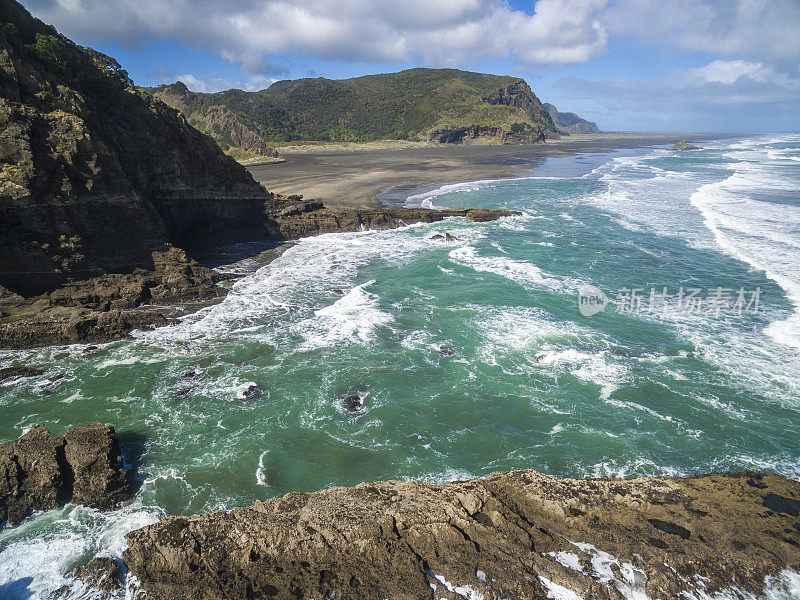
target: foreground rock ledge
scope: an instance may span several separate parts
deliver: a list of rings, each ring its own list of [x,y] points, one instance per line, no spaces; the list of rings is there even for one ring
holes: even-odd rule
[[[112,509],[130,496],[130,488],[113,427],[100,423],[67,430],[64,436],[53,436],[44,425],[38,425],[16,440],[0,444],[0,523],[6,521],[11,525],[18,524],[33,511],[50,510],[69,502],[100,509]]]
[[[129,547],[123,557],[149,599],[328,598],[357,599],[484,598],[544,599],[564,585],[586,600],[627,598],[675,599],[683,592],[713,592],[731,586],[754,593],[762,591],[765,579],[787,568],[800,568],[800,483],[776,475],[751,473],[702,475],[686,478],[618,480],[565,480],[530,471],[493,474],[485,479],[438,485],[419,482],[381,482],[309,493],[294,493],[246,508],[191,517],[171,517],[128,534]]]

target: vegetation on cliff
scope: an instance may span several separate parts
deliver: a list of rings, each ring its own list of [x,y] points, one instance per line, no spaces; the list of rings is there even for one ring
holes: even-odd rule
[[[202,237],[212,239],[235,235],[258,224],[268,194],[240,164],[224,154],[214,142],[194,128],[176,111],[135,86],[114,58],[77,45],[34,17],[14,0],[0,0],[0,222],[0,285],[23,295],[38,293],[66,282],[111,272],[129,272],[138,267],[153,269],[152,253],[167,243],[179,244]]]
[[[181,82],[152,89],[154,95],[184,112],[189,121],[214,137],[224,147],[234,145],[239,131],[254,133],[265,145],[299,141],[342,141],[361,142],[386,139],[411,140],[461,141],[466,138],[488,136],[504,141],[532,142],[556,135],[555,126],[542,104],[524,80],[515,77],[481,74],[452,69],[415,68],[399,72],[338,80],[319,78],[279,81],[263,91],[249,92],[235,89],[212,94],[191,92]],[[235,116],[235,124],[223,125],[231,116]]]

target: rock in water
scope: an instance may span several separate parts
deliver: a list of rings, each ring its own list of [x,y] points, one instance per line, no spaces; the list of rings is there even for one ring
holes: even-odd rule
[[[118,562],[110,558],[103,557],[99,558],[95,558],[85,565],[77,568],[71,573],[75,578],[83,581],[89,586],[98,590],[106,594],[111,594],[122,589],[123,585],[121,566]]]
[[[171,517],[128,534],[124,559],[150,600],[258,598],[357,598],[365,600],[434,598],[449,598],[505,598],[545,600],[554,584],[567,587],[585,599],[647,597],[653,600],[672,600],[688,593],[711,595],[730,586],[755,594],[761,592],[766,577],[800,565],[800,537],[795,507],[800,499],[800,483],[774,474],[713,474],[686,478],[578,480],[559,479],[531,471],[494,474],[484,479],[438,485],[419,482],[381,482],[309,493],[294,493],[245,508],[193,517]]]
[[[41,424],[16,440],[0,444],[0,522],[7,520],[12,525],[18,524],[33,511],[53,509],[69,501],[101,509],[112,509],[130,496],[130,488],[113,427],[99,423],[68,430],[64,436],[54,436]]]
[[[685,137],[676,143],[671,149],[675,151],[688,150],[700,150],[701,148],[697,146],[691,144],[686,141]]]
[[[351,395],[344,398],[344,403],[348,411],[352,412],[356,412],[362,409],[364,405],[363,399],[358,395]]]
[[[6,521],[13,526],[19,523],[32,511],[53,509],[71,498],[71,472],[65,458],[64,437],[51,435],[44,425],[39,425],[15,441],[0,444],[0,522]]]
[[[0,369],[0,383],[12,379],[32,377],[38,376],[43,374],[43,371],[34,368],[26,367],[8,367]]]
[[[239,393],[239,399],[243,400],[256,398],[262,394],[262,391],[257,384],[252,383],[245,386]]]
[[[65,443],[65,454],[67,462],[71,468],[73,477],[72,502],[100,509],[112,509],[130,496],[130,490],[118,443],[115,436],[114,428],[108,425],[97,423],[67,430],[64,437]]]

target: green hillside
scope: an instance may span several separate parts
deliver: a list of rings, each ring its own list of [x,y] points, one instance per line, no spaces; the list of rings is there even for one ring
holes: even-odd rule
[[[280,81],[263,91],[249,92],[235,89],[213,94],[192,93],[180,82],[151,90],[159,98],[183,111],[188,120],[217,139],[218,143],[236,146],[235,140],[226,139],[222,120],[235,116],[238,127],[254,134],[263,142],[275,144],[303,141],[349,141],[360,142],[386,139],[458,142],[471,138],[488,137],[501,142],[535,142],[558,134],[547,111],[524,80],[515,77],[480,74],[451,69],[419,69],[340,80],[320,78]],[[214,118],[220,111],[225,117]]]

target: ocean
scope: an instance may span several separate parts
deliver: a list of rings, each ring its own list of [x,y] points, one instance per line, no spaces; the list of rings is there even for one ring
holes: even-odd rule
[[[763,470],[800,478],[800,135],[766,135],[705,141],[702,150],[682,152],[653,148],[547,159],[526,177],[456,184],[415,194],[403,201],[408,206],[508,208],[523,214],[485,224],[456,219],[393,230],[323,235],[299,241],[270,264],[237,281],[223,302],[184,318],[179,325],[136,333],[134,339],[107,344],[87,353],[85,345],[0,353],[0,366],[29,365],[45,369],[45,375],[0,385],[0,440],[14,439],[40,422],[55,432],[100,420],[115,426],[138,485],[134,501],[117,512],[103,513],[74,505],[36,515],[17,527],[0,529],[0,598],[43,598],[66,582],[66,571],[96,555],[121,556],[126,532],[170,514],[192,514],[236,507],[289,493],[384,479],[447,481],[484,476],[494,471],[529,468],[564,477],[688,475],[716,470]],[[358,394],[364,406],[352,412],[345,398]]]

